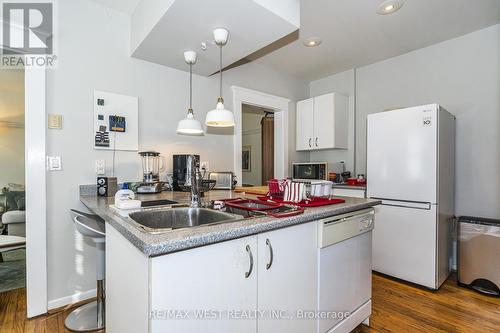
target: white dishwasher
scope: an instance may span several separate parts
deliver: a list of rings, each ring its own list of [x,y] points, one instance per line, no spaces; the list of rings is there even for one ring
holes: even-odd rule
[[[371,281],[372,233],[374,221],[374,209],[366,209],[324,219],[318,221],[319,272],[318,277],[318,313],[320,317],[318,327],[318,333],[334,332],[338,333],[349,332],[371,316]]]

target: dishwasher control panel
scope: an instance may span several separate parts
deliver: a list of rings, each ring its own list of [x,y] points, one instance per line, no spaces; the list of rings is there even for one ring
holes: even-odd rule
[[[374,224],[374,208],[344,214],[322,219],[318,221],[318,247],[323,248],[338,243],[342,241],[373,230]]]

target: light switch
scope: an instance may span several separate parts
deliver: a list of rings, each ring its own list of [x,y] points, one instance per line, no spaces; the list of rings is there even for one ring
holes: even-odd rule
[[[48,161],[48,170],[51,171],[58,171],[62,170],[61,156],[49,156],[47,157]]]
[[[95,169],[97,174],[100,175],[104,175],[105,173],[105,160],[95,160]]]
[[[62,129],[62,115],[58,114],[49,114],[48,117],[48,128],[51,129]]]

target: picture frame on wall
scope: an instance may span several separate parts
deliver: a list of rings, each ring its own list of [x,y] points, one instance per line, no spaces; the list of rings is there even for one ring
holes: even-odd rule
[[[93,133],[93,148],[97,150],[109,150],[138,151],[138,97],[125,95],[103,91],[94,90],[93,116],[94,120]]]
[[[242,171],[246,172],[250,172],[251,170],[251,146],[249,145],[244,145],[246,146],[242,146]]]

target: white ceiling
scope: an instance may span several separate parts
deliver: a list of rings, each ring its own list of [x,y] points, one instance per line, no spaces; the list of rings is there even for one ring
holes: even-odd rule
[[[216,27],[223,27],[229,30],[228,42],[223,51],[223,67],[230,65],[298,30],[298,24],[284,18],[286,13],[290,12],[294,13],[297,22],[299,15],[299,3],[294,0],[281,0],[292,5],[285,7],[286,11],[279,8],[275,10],[263,6],[262,2],[269,3],[277,0],[177,0],[172,2],[168,8],[154,6],[141,2],[137,8],[141,15],[134,14],[132,21],[132,36],[137,36],[135,42],[136,46],[132,45],[132,56],[136,58],[182,70],[188,70],[188,65],[184,62],[183,51],[192,50],[198,52],[198,59],[193,69],[194,73],[208,76],[219,70],[219,48],[211,43],[213,36],[212,30]],[[151,18],[149,24],[144,28],[144,19],[137,18],[150,17],[154,14],[159,13],[158,18]],[[201,47],[201,42],[206,42],[208,48],[203,51]],[[259,24],[254,24],[257,17]]]
[[[257,61],[301,78],[312,80],[353,68],[362,66],[405,53],[471,32],[500,22],[500,0],[406,0],[404,6],[397,12],[390,15],[378,15],[375,10],[383,0],[301,0],[301,20],[300,39],[261,58]],[[321,37],[323,41],[320,46],[312,48],[305,47],[302,43],[304,39],[311,36]]]
[[[129,14],[129,15],[132,14],[137,5],[141,0],[92,0],[99,3],[109,8],[115,9],[122,12]]]
[[[394,14],[384,16],[376,14],[377,7],[384,0],[300,0],[301,8],[301,20],[300,39],[261,58],[256,61],[304,79],[312,80],[353,68],[362,66],[402,54],[471,32],[500,22],[500,0],[405,0],[404,6]],[[131,14],[141,0],[93,0],[112,8]],[[319,47],[307,48],[302,43],[304,39],[311,36],[320,36],[323,41]]]

